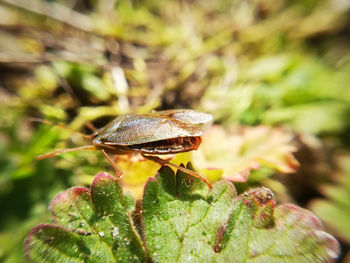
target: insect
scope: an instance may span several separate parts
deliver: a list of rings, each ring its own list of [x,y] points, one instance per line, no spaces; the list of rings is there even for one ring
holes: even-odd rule
[[[113,120],[100,130],[96,130],[94,134],[90,135],[82,135],[91,140],[92,144],[80,147],[56,150],[50,153],[38,156],[39,160],[57,155],[62,153],[80,150],[99,150],[112,166],[115,170],[118,178],[122,177],[122,171],[108,154],[123,155],[138,152],[145,158],[163,165],[171,166],[200,179],[204,182],[211,188],[209,181],[204,177],[196,172],[174,164],[157,156],[160,155],[172,154],[197,150],[201,142],[201,138],[206,128],[212,121],[212,115],[192,110],[167,110],[146,114],[128,114],[122,115]],[[47,121],[41,121],[48,124],[54,124]]]

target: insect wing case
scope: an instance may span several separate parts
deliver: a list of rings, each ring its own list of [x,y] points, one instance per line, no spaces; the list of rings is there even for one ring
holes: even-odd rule
[[[139,144],[181,137],[193,137],[202,135],[205,129],[212,121],[212,115],[190,110],[168,110],[147,114],[130,114],[122,115],[114,120],[101,130],[99,134],[94,138],[94,143],[100,143],[110,145],[130,145]]]

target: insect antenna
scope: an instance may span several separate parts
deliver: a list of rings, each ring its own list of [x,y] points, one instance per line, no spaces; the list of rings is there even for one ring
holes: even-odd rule
[[[49,158],[63,153],[76,151],[83,150],[96,150],[96,147],[93,145],[85,145],[87,146],[82,146],[78,147],[63,149],[58,149],[52,152],[37,156],[37,159],[40,160],[47,158]]]
[[[97,129],[92,126],[89,126],[89,128],[93,127],[94,129],[94,133],[90,135],[75,131],[62,124],[56,123],[46,120],[38,118],[30,118],[29,120],[33,122],[38,122],[49,125],[62,128],[72,133],[77,134],[87,139],[92,140],[95,136],[97,133]],[[49,158],[63,153],[76,151],[83,150],[96,150],[96,147],[93,145],[85,145],[87,146],[82,146],[78,147],[63,149],[58,149],[52,152],[37,156],[37,159],[40,160],[47,158]]]
[[[94,127],[92,123],[91,124],[90,122],[88,127],[94,131],[94,133],[90,135],[86,134],[76,131],[73,130],[66,126],[62,124],[57,123],[42,119],[38,118],[29,118],[29,120],[33,122],[37,122],[45,124],[62,128],[72,133],[78,134],[79,135],[85,138],[90,140],[94,138],[94,137],[97,133],[97,129]]]

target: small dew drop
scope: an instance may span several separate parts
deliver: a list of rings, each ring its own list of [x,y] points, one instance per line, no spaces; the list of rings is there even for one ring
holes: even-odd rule
[[[104,236],[104,232],[101,231],[98,233],[100,237],[103,237]]]
[[[124,238],[125,244],[128,245],[130,244],[130,240],[128,238]]]
[[[117,227],[113,227],[113,229],[112,234],[113,238],[117,237],[119,233],[119,228]]]

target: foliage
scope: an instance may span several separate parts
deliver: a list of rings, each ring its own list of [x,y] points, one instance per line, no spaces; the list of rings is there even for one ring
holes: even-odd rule
[[[93,152],[78,152],[65,154],[52,160],[36,161],[36,156],[58,148],[89,144],[78,136],[61,129],[46,127],[29,122],[30,116],[66,123],[72,130],[88,132],[84,125],[90,120],[99,128],[119,114],[130,112],[148,112],[154,109],[185,108],[197,109],[213,114],[217,125],[225,130],[227,138],[236,137],[231,128],[243,125],[242,130],[250,130],[246,125],[271,127],[273,138],[276,126],[284,126],[292,135],[277,137],[286,139],[286,148],[297,145],[298,151],[294,153],[300,164],[299,172],[282,177],[275,169],[266,168],[266,161],[259,170],[252,170],[247,182],[235,184],[239,192],[252,186],[267,185],[273,190],[278,200],[289,200],[304,205],[321,193],[328,204],[338,207],[339,202],[320,185],[334,185],[338,190],[341,184],[332,178],[332,171],[338,169],[337,152],[348,153],[350,143],[349,130],[350,94],[348,89],[350,66],[349,25],[349,1],[330,0],[266,1],[224,0],[164,1],[104,0],[99,1],[39,0],[1,0],[0,7],[0,204],[2,209],[0,220],[0,262],[23,262],[22,244],[28,229],[47,218],[46,205],[57,193],[73,185],[90,185],[95,174],[100,170],[113,171],[102,156]],[[143,183],[159,166],[149,162],[129,162],[128,157],[119,157],[118,162],[127,176],[123,179],[128,189],[141,195]],[[228,165],[230,159],[219,165],[217,155],[215,166],[227,171],[215,170],[205,171],[209,161],[194,161],[194,156],[204,152],[204,148],[190,156],[176,156],[173,161],[178,163],[191,160],[214,181],[235,167]],[[292,137],[297,138],[314,137],[322,147],[311,144],[307,152],[302,152],[305,145],[289,142]],[[248,163],[255,158],[239,155],[233,164]],[[274,140],[267,133],[266,143]],[[343,237],[345,255],[348,246]],[[250,143],[252,153],[257,152]],[[350,190],[342,187],[342,193]],[[210,143],[205,139],[202,146]],[[338,233],[331,227],[332,234]]]
[[[200,148],[196,152],[191,152],[193,164],[199,168],[205,168],[213,170],[221,170],[222,174],[221,177],[234,182],[246,182],[251,169],[257,169],[262,165],[267,165],[282,173],[291,173],[295,172],[299,165],[292,153],[296,151],[296,147],[291,144],[292,136],[291,134],[280,129],[272,129],[269,127],[260,126],[254,127],[239,127],[225,131],[222,127],[214,126],[206,132],[206,134]]]
[[[58,195],[49,207],[55,224],[41,224],[32,229],[26,241],[26,252],[29,259],[35,262],[78,262],[82,260],[90,262],[143,262],[146,256],[154,262],[224,262],[231,258],[238,262],[279,262],[286,259],[290,262],[323,262],[333,260],[339,252],[338,243],[333,237],[323,232],[321,224],[316,217],[309,212],[291,204],[275,206],[275,201],[272,192],[265,188],[255,188],[237,197],[233,185],[223,181],[216,183],[211,191],[202,181],[180,172],[176,174],[169,168],[162,168],[156,178],[150,178],[146,185],[143,199],[137,220],[131,215],[136,206],[131,196],[122,194],[122,189],[117,179],[104,173],[97,174],[90,189],[79,187],[73,187]],[[140,230],[143,244],[135,231]]]
[[[310,208],[326,223],[329,228],[333,230],[338,237],[345,240],[348,245],[350,242],[350,231],[348,223],[350,219],[350,180],[349,182],[350,174],[350,169],[349,156],[344,156],[340,158],[342,170],[338,171],[338,172],[334,177],[336,184],[326,184],[320,186],[320,192],[328,199],[317,199],[313,200],[310,204]]]
[[[317,134],[339,133],[347,128],[349,124],[345,117],[348,112],[350,94],[346,89],[344,85],[348,76],[336,73],[328,66],[305,54],[297,54],[289,53],[260,58],[246,68],[241,69],[238,80],[230,89],[223,92],[209,89],[202,100],[204,107],[209,108],[213,111],[217,118],[229,123],[238,120],[247,124],[263,123],[272,125],[276,124],[287,123],[298,131]],[[350,65],[346,65],[341,71],[348,72]]]
[[[121,187],[114,177],[102,173],[96,177],[91,186],[91,190],[81,187],[74,187],[69,189],[57,196],[50,206],[50,210],[56,223],[61,225],[42,224],[32,229],[26,244],[31,260],[35,262],[46,261],[55,262],[60,261],[65,262],[69,259],[75,258],[79,261],[85,258],[92,262],[139,262],[145,260],[144,252],[141,246],[141,241],[135,232],[130,221],[131,217],[130,213],[134,208],[135,204],[131,196],[123,196]]]

